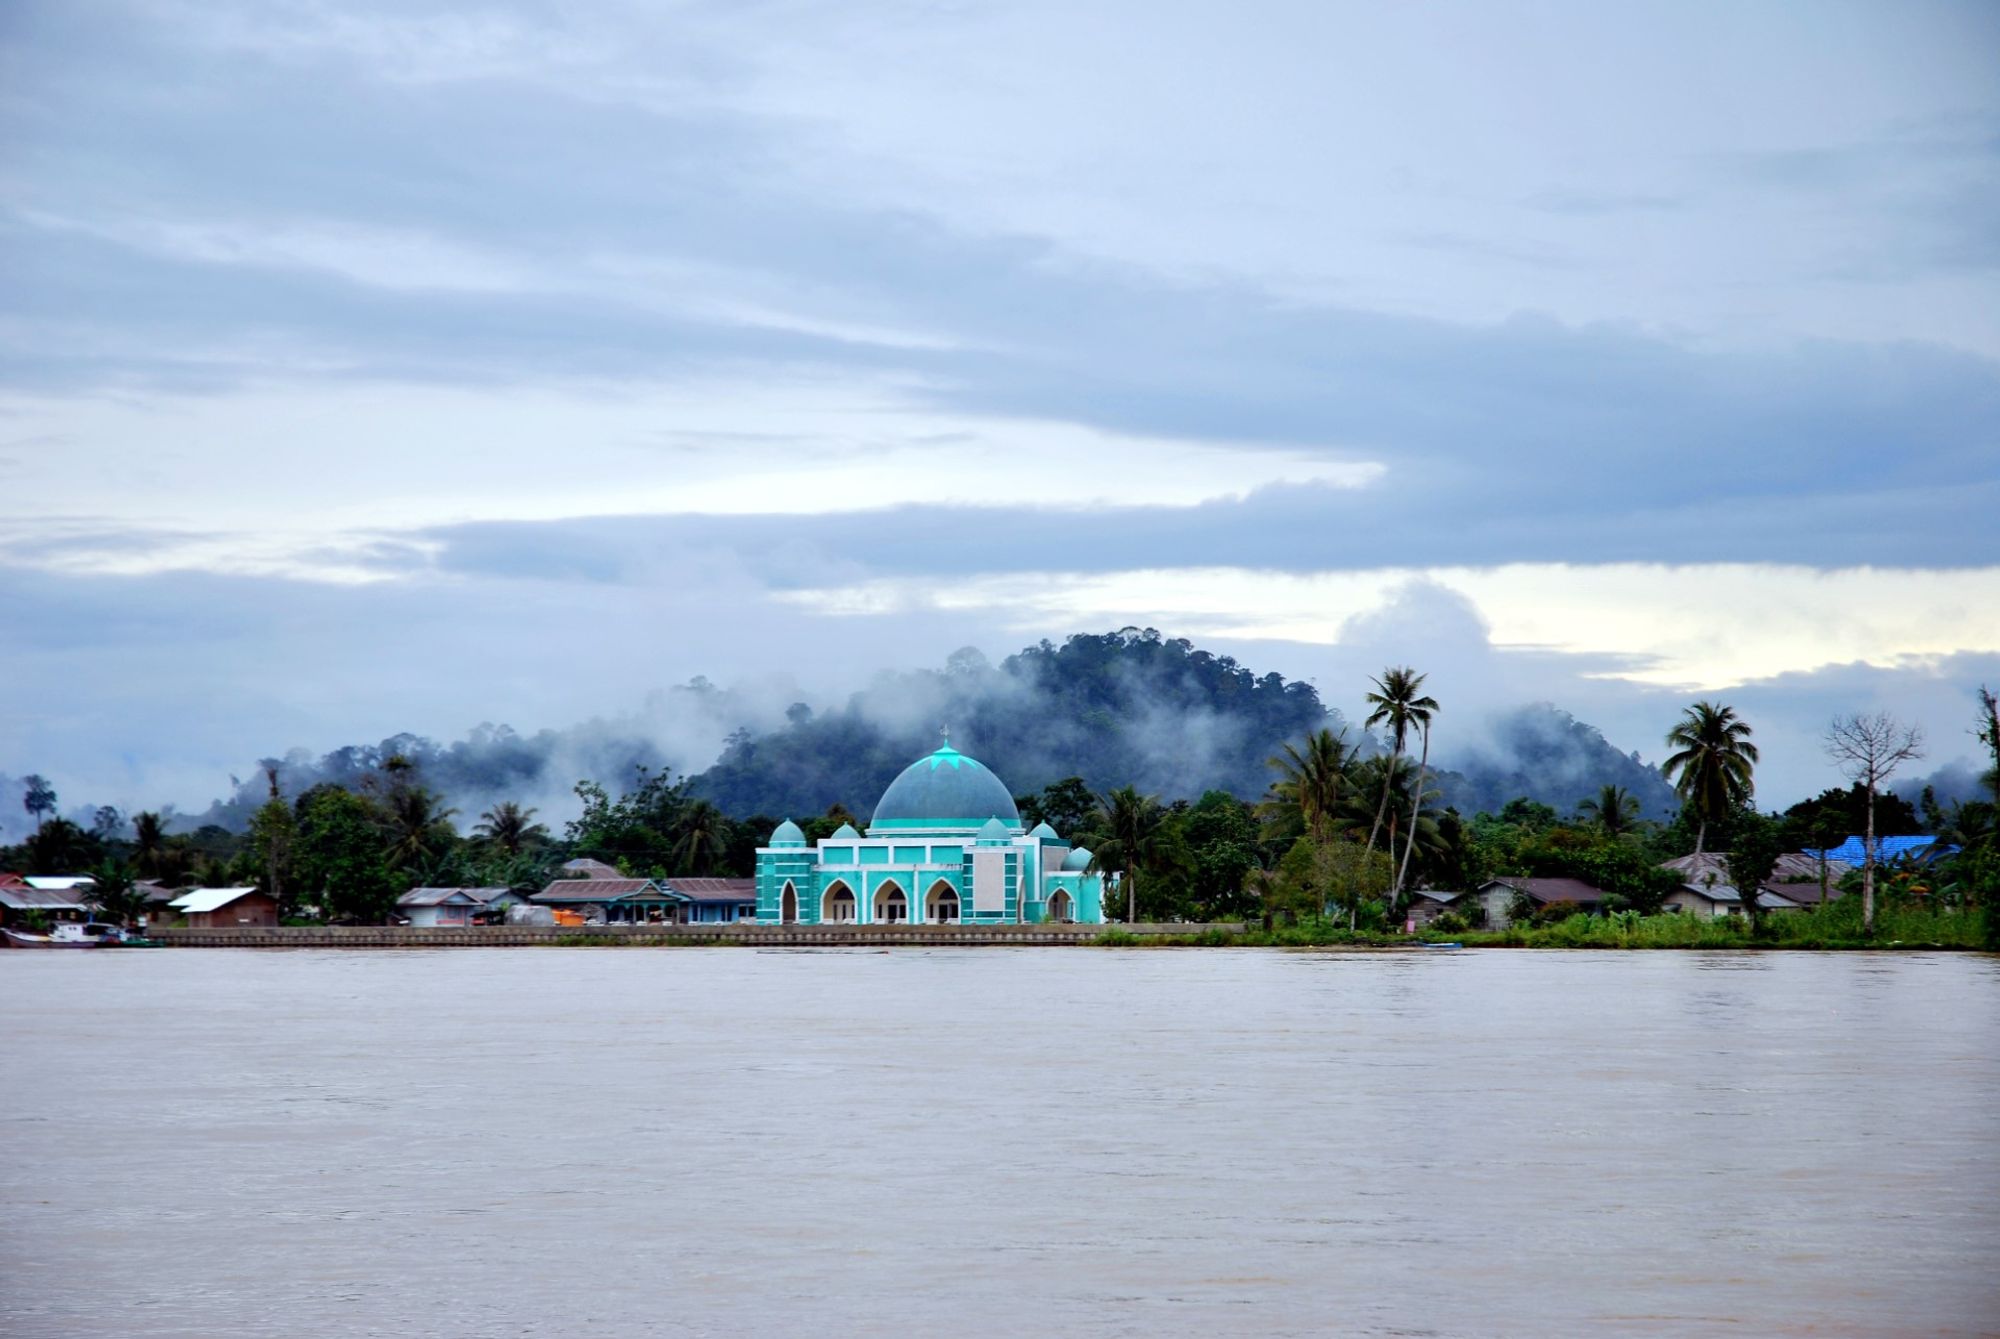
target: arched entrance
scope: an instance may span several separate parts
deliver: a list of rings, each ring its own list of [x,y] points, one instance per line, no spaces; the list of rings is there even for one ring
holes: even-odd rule
[[[782,889],[780,912],[781,924],[796,924],[799,918],[798,900],[796,890],[792,882],[788,880]]]
[[[909,916],[908,900],[902,890],[893,881],[882,885],[876,892],[873,900],[872,919],[875,923],[897,923],[907,921]]]
[[[1067,891],[1058,889],[1051,897],[1048,903],[1047,918],[1055,922],[1067,923],[1073,920],[1074,914],[1072,899]]]
[[[924,917],[928,923],[952,923],[960,920],[960,901],[957,891],[947,881],[939,880],[926,895]]]
[[[854,923],[857,917],[855,896],[850,888],[843,882],[836,882],[827,889],[822,897],[821,918],[822,923],[849,924]]]

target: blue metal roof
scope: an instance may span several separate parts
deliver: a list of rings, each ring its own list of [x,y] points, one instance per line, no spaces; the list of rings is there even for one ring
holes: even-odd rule
[[[1905,859],[1933,859],[1956,853],[1961,848],[1952,844],[1939,844],[1933,835],[1909,835],[1876,838],[1877,861],[1888,862]],[[1865,862],[1866,852],[1863,836],[1849,836],[1840,846],[1824,849],[1824,859],[1842,861],[1857,867]],[[1820,851],[1808,850],[1807,854],[1817,859],[1823,855]]]

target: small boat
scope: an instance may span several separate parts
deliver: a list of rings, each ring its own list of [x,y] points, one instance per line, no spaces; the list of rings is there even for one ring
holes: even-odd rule
[[[98,948],[122,933],[116,926],[94,922],[85,923],[65,922],[55,926],[49,935],[38,935],[0,926],[6,947],[21,949]]]
[[[1462,943],[1456,941],[1446,942],[1440,942],[1420,941],[1420,947],[1427,949],[1442,949],[1447,950],[1463,948]]]

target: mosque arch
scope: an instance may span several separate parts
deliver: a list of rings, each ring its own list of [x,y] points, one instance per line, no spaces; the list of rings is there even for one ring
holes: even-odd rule
[[[876,923],[899,923],[909,920],[909,902],[901,887],[892,879],[877,888],[873,899],[871,920]]]
[[[1068,890],[1058,889],[1050,897],[1047,909],[1047,919],[1055,922],[1068,923],[1074,919],[1074,904]]]
[[[957,890],[946,880],[940,879],[931,888],[925,897],[924,918],[927,923],[955,923],[961,919],[961,905]]]
[[[783,886],[780,905],[780,920],[782,924],[796,924],[799,919],[799,906],[797,892],[792,881],[787,880]]]
[[[857,902],[852,889],[843,881],[837,881],[826,889],[822,897],[821,916],[822,923],[835,923],[850,924],[856,922]]]

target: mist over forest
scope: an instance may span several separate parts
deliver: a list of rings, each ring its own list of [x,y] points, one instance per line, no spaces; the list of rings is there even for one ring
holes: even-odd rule
[[[627,715],[526,734],[488,723],[449,743],[405,733],[316,754],[302,749],[247,762],[229,792],[201,811],[171,815],[170,827],[184,832],[210,823],[240,832],[269,793],[267,766],[288,798],[324,782],[358,788],[395,756],[456,811],[461,828],[502,799],[536,805],[551,819],[574,812],[576,782],[593,779],[615,790],[632,783],[641,769],[689,776],[692,791],[734,817],[814,815],[839,802],[865,817],[882,789],[908,762],[935,748],[947,727],[954,746],[981,759],[1021,795],[1076,774],[1097,792],[1128,784],[1170,802],[1219,789],[1249,800],[1263,796],[1272,775],[1267,758],[1321,726],[1346,732],[1365,756],[1384,745],[1323,701],[1313,684],[1252,668],[1151,629],[1129,629],[1037,643],[993,664],[977,650],[961,650],[936,669],[884,671],[843,702],[815,709],[782,682],[721,687],[702,679],[664,690]],[[1431,758],[1440,802],[1470,815],[1524,795],[1566,813],[1604,784],[1620,784],[1638,799],[1647,818],[1668,818],[1677,804],[1653,762],[1614,747],[1596,729],[1550,703],[1532,704],[1482,719],[1455,718],[1445,702]],[[63,809],[88,828],[96,809],[66,795]],[[0,776],[0,794],[13,795],[19,784]]]

